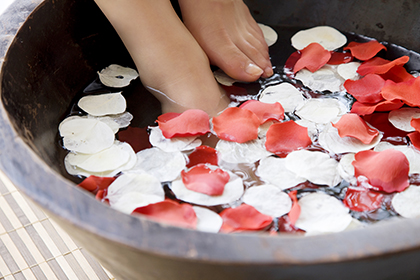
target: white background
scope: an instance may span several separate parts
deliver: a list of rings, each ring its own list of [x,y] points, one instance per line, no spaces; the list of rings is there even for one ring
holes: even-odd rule
[[[2,14],[6,8],[15,0],[0,0],[0,14]]]

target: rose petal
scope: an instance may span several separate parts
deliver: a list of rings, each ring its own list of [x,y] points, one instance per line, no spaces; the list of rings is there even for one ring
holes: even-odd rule
[[[224,188],[230,178],[228,173],[219,168],[211,168],[204,164],[200,164],[195,166],[188,171],[181,171],[182,180],[186,188],[190,190],[213,196],[222,195],[224,191]]]
[[[378,144],[382,138],[382,134],[378,134],[369,144],[365,144],[357,138],[349,137],[342,137],[338,134],[338,130],[328,123],[319,135],[318,140],[320,145],[325,149],[330,152],[335,153],[346,153],[351,152],[355,153],[363,150],[367,150],[372,148]]]
[[[385,80],[381,76],[374,74],[369,74],[364,77],[360,79],[355,81],[351,80],[347,80],[344,82],[344,86],[349,94],[350,94],[360,102],[365,103],[376,103],[382,101],[383,99],[381,92],[382,87],[385,85]]]
[[[410,141],[415,148],[420,151],[420,133],[417,131],[410,133],[407,135],[409,137]]]
[[[252,112],[257,115],[260,119],[262,124],[270,120],[273,120],[280,121],[284,119],[284,110],[281,104],[277,102],[272,104],[266,103],[261,102],[256,100],[249,100],[239,106],[239,108],[246,109]]]
[[[181,180],[177,180],[173,181],[170,187],[177,199],[199,205],[207,206],[211,206],[231,203],[239,199],[242,195],[244,191],[243,183],[241,178],[234,174],[228,171],[230,178],[229,182],[225,185],[223,194],[218,196],[212,196],[187,189]]]
[[[397,66],[392,67],[389,71],[384,74],[381,74],[381,77],[385,80],[391,80],[397,83],[401,82],[405,82],[410,80],[414,78],[414,76],[407,72],[407,71],[404,67],[400,65],[395,65]]]
[[[165,138],[162,133],[159,127],[149,127],[150,133],[149,140],[152,146],[157,147],[167,152],[186,151],[194,149],[202,144],[201,140],[195,136],[187,137],[176,137],[169,139]]]
[[[170,200],[166,199],[165,201],[160,202],[146,206],[135,209],[132,214],[141,214],[159,222],[163,222],[171,225],[189,228],[195,229],[197,222],[197,217],[195,212],[191,205],[187,204],[181,204],[177,202]]]
[[[344,81],[341,77],[337,72],[337,67],[335,66],[326,65],[314,72],[304,69],[300,70],[295,76],[295,79],[299,80],[307,87],[314,91],[326,91],[337,92],[342,90],[342,86]]]
[[[83,110],[89,114],[95,116],[102,116],[107,115],[118,114],[123,113],[126,109],[126,101],[121,92],[117,93],[111,93],[96,95],[90,95],[82,97],[78,102],[78,106]]]
[[[304,30],[302,30],[293,35],[291,39],[292,46],[297,49],[300,50],[304,48],[311,43],[316,42],[322,45],[326,50],[332,51],[343,46],[347,43],[347,38],[340,32],[336,29],[332,27],[328,26],[318,26]]]
[[[248,141],[253,140],[258,138],[258,128],[260,124],[260,118],[252,112],[248,110],[235,107],[231,107],[226,109],[219,115],[212,120],[213,125],[213,129],[219,138],[228,141],[236,142],[240,143],[244,143]]]
[[[298,176],[293,172],[289,170],[285,167],[285,159],[271,156],[261,160],[257,169],[256,174],[258,176],[265,182],[276,186],[283,190],[294,187],[295,186],[306,181],[306,179]]]
[[[299,217],[301,212],[301,208],[298,202],[297,195],[297,191],[296,190],[289,192],[289,194],[288,194],[292,201],[292,206],[288,214],[290,224],[294,226]]]
[[[355,156],[355,161],[352,163],[355,168],[355,177],[364,176],[369,179],[369,184],[373,186],[375,189],[389,193],[402,191],[410,185],[408,180],[409,168],[409,163],[405,155],[402,152],[392,149],[379,152],[371,151],[372,150],[358,152]]]
[[[98,73],[100,81],[106,86],[111,87],[117,88],[121,88],[129,85],[131,81],[137,78],[138,74],[136,70],[127,67],[123,67],[115,64],[111,64]]]
[[[312,193],[302,197],[299,201],[299,204],[301,208],[301,214],[296,222],[296,226],[306,231],[307,235],[323,233],[340,232],[347,228],[352,219],[351,215],[349,213],[349,209],[345,207],[341,201],[324,193]]]
[[[190,168],[201,163],[204,164],[208,164],[216,166],[218,165],[218,157],[216,149],[215,149],[211,147],[202,145],[196,148],[195,149],[188,157],[189,161],[188,162],[187,167]]]
[[[363,62],[359,67],[357,71],[361,76],[364,76],[368,74],[384,74],[390,70],[390,69],[396,65],[403,65],[409,61],[409,57],[407,56],[403,56],[391,61],[379,57],[375,57],[370,60]]]
[[[356,101],[353,105],[351,109],[351,113],[354,113],[359,115],[362,116],[371,114],[376,111],[383,112],[387,111],[396,110],[400,108],[405,104],[399,100],[394,100],[390,101],[386,100],[375,104],[365,103],[363,103]]]
[[[223,165],[223,162],[230,163],[254,163],[262,158],[269,156],[271,154],[265,148],[264,143],[264,139],[256,139],[256,140],[245,142],[247,143],[239,143],[221,140],[217,142],[216,149],[218,152],[219,158],[221,162],[220,164]]]
[[[356,58],[363,61],[368,60],[374,57],[378,52],[382,50],[386,50],[387,48],[376,40],[372,40],[368,42],[350,42],[347,46],[342,49],[346,50],[350,50],[352,55]]]
[[[249,231],[252,230],[260,230],[265,228],[269,226],[272,222],[272,217],[261,213],[251,206],[246,204],[243,204],[235,208],[230,208],[223,210],[220,214],[223,220],[223,224],[221,228],[221,232]]]
[[[353,80],[357,80],[360,76],[357,72],[358,67],[362,64],[359,62],[348,62],[350,63],[341,64],[337,66],[337,73],[345,80],[349,80],[347,79]]]
[[[197,216],[197,221],[196,230],[207,232],[211,232],[215,233],[219,232],[220,229],[223,223],[223,221],[221,217],[215,212],[206,208],[197,206],[193,206],[193,208]]]
[[[420,108],[411,108],[405,107],[400,109],[391,111],[388,117],[391,124],[398,129],[406,132],[410,132],[415,131],[415,128],[412,126],[411,121],[414,118],[419,118],[420,116]]]
[[[292,206],[292,202],[289,196],[284,192],[275,186],[271,185],[262,185],[260,186],[255,186],[251,187],[246,190],[242,199],[244,203],[252,206],[261,213],[267,215],[274,217],[279,217],[284,215],[288,213]]]
[[[271,46],[277,41],[278,37],[277,33],[274,29],[267,25],[260,23],[258,23],[258,25],[262,31],[264,36],[264,38],[268,46]]]
[[[292,84],[284,82],[276,85],[269,86],[262,91],[258,100],[265,103],[274,103],[279,102],[283,107],[285,112],[293,112],[297,106],[303,103],[305,99],[301,92],[294,86]]]
[[[149,141],[149,135],[146,128],[133,127],[129,126],[127,129],[119,131],[118,133],[118,137],[119,141],[124,142],[125,142],[131,145],[133,149],[136,153],[144,149],[150,148],[151,146],[150,142]]]
[[[404,82],[396,83],[390,80],[387,81],[382,89],[381,93],[383,97],[387,100],[396,100],[394,99],[402,100],[406,104],[413,107],[420,106],[420,98],[418,93],[420,90],[420,77],[418,78],[414,78],[408,81]]]
[[[301,118],[315,123],[324,124],[328,123],[332,121],[338,117],[344,115],[348,110],[345,105],[338,100],[334,98],[325,98],[321,99],[309,99],[302,107],[298,108],[295,113]]]
[[[77,185],[91,192],[96,192],[96,191],[105,189],[116,179],[113,177],[102,177],[91,175],[83,180],[82,182]]]
[[[383,133],[383,138],[392,137],[405,137],[407,134],[407,132],[401,130],[396,128],[395,126],[390,123],[388,119],[389,117],[389,113],[374,113],[374,114],[363,116],[363,119],[368,123]]]
[[[392,205],[396,212],[403,217],[408,218],[413,218],[420,217],[420,187],[412,185],[404,191],[395,195],[392,200]]]
[[[281,123],[276,123],[271,125],[267,132],[265,146],[267,150],[273,153],[280,155],[291,152],[295,150],[309,146],[312,142],[308,134],[308,129],[295,123],[294,121],[289,121]]]
[[[353,188],[351,187],[347,189],[346,194],[343,200],[344,205],[351,209],[351,210],[359,212],[375,210],[379,208],[384,198],[383,194],[364,188],[358,187],[360,188]]]
[[[331,53],[318,43],[312,43],[301,50],[301,56],[294,66],[293,70],[294,74],[304,68],[308,69],[309,71],[314,72],[318,70],[328,62],[331,57]]]
[[[349,113],[342,116],[336,124],[332,123],[333,127],[337,128],[340,137],[347,137],[345,136],[353,137],[361,141],[362,143],[367,144],[371,143],[375,137],[379,134],[379,131],[368,126],[362,118],[356,114]]]
[[[322,152],[314,151],[300,150],[289,153],[286,158],[285,165],[287,169],[293,172],[298,176],[305,178],[309,181],[315,184],[323,185],[327,185],[333,187],[338,184],[342,180],[338,173],[337,168],[338,162],[327,154]]]
[[[409,170],[409,174],[418,173],[420,173],[420,153],[417,149],[412,146],[402,145],[392,145],[391,143],[385,142],[380,142],[374,149],[374,151],[381,151],[389,149],[393,149],[403,152],[409,162],[410,169]]]
[[[353,59],[352,55],[348,53],[332,51],[331,53],[331,57],[327,63],[327,64],[332,65],[338,65],[351,62]]]
[[[170,139],[176,137],[187,137],[194,136],[203,135],[210,131],[209,121],[209,117],[207,113],[201,110],[195,109],[191,109],[184,112],[178,116],[170,119],[163,117],[157,120],[158,123],[164,137]]]
[[[356,184],[356,179],[354,175],[355,174],[354,170],[354,166],[351,164],[353,163],[355,154],[353,153],[348,153],[344,155],[343,155],[340,160],[337,168],[338,172],[343,179],[344,180],[352,184]]]
[[[293,69],[296,63],[300,58],[301,57],[301,53],[299,51],[295,51],[289,56],[285,63],[285,67],[284,65],[285,71],[287,73],[293,73]]]

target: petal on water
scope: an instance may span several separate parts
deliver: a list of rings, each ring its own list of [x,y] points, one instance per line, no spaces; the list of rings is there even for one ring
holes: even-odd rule
[[[350,94],[360,102],[365,103],[376,103],[382,101],[383,99],[381,92],[382,87],[385,85],[385,80],[380,76],[376,74],[369,74],[358,80],[352,81],[354,80],[347,80],[344,82],[344,86],[349,94]]]
[[[295,122],[291,120],[286,122],[272,124],[268,130],[266,136],[266,141],[265,146],[267,150],[273,153],[280,155],[291,152],[298,149],[304,148],[313,143],[308,135],[308,129],[305,127],[299,125]]]
[[[356,58],[360,60],[365,61],[370,59],[374,57],[379,51],[388,49],[384,46],[384,45],[375,40],[370,40],[372,41],[364,42],[350,42],[347,46],[342,49],[346,50],[350,50],[352,55]]]
[[[391,80],[397,83],[401,82],[405,82],[410,80],[414,78],[414,76],[407,72],[407,71],[404,67],[400,65],[395,65],[397,66],[392,67],[389,71],[384,74],[381,74],[381,77],[385,80]]]
[[[280,121],[284,119],[284,110],[282,106],[279,102],[273,103],[266,103],[255,100],[249,100],[239,106],[239,108],[246,109],[252,112],[257,115],[260,119],[262,124],[270,120]]]
[[[401,152],[393,149],[390,149],[379,152],[369,150],[358,152],[355,156],[355,161],[352,163],[355,168],[355,177],[364,176],[369,179],[369,184],[373,186],[375,189],[389,193],[396,192],[400,192],[407,188],[409,184],[408,176],[409,172],[409,163],[406,156]]]
[[[157,147],[167,152],[184,151],[192,150],[197,147],[201,145],[202,142],[196,136],[186,137],[176,137],[169,139],[165,138],[162,133],[159,127],[149,127],[150,133],[149,140],[152,146]]]
[[[312,72],[319,70],[323,66],[330,60],[331,56],[331,52],[325,49],[324,47],[317,43],[312,43],[308,45],[308,46],[301,50],[301,57],[297,61],[293,69],[294,74],[295,73],[305,68]]]
[[[246,204],[242,204],[235,208],[230,208],[223,210],[220,214],[223,220],[223,224],[221,228],[221,232],[249,231],[252,230],[260,230],[265,228],[269,226],[272,222],[272,217],[261,213],[252,206]]]
[[[359,67],[357,71],[361,76],[364,76],[368,74],[384,74],[390,70],[393,67],[397,65],[403,65],[409,61],[409,57],[407,56],[403,56],[391,61],[379,57],[375,57],[370,60],[363,62]]]
[[[375,145],[374,151],[381,151],[389,149],[392,149],[400,151],[406,156],[410,166],[409,173],[412,174],[416,173],[420,173],[420,151],[418,150],[412,145],[406,146],[408,145],[392,145],[391,143],[387,142],[380,142],[376,147]]]
[[[294,226],[299,217],[301,212],[301,208],[298,202],[297,195],[297,191],[296,190],[289,192],[289,194],[288,194],[292,201],[292,206],[288,214],[289,220],[290,223]]]
[[[300,118],[316,123],[321,124],[325,124],[330,122],[343,115],[348,111],[345,105],[338,100],[334,98],[326,98],[322,99],[311,99],[307,100],[303,106],[297,108],[296,113]]]
[[[371,143],[374,139],[379,133],[379,131],[373,128],[369,127],[363,119],[356,114],[350,113],[342,116],[337,123],[331,125],[338,130],[340,137],[352,137],[357,139],[361,141],[362,143],[367,144]]]
[[[219,164],[223,164],[223,162],[232,163],[254,163],[261,159],[266,157],[272,154],[266,150],[264,144],[264,139],[256,139],[256,140],[245,142],[247,143],[239,143],[222,140],[218,141],[216,148],[217,152],[218,150],[219,160],[222,162]]]
[[[242,201],[247,204],[252,206],[261,213],[267,215],[274,217],[279,217],[284,215],[288,213],[292,206],[292,202],[290,197],[286,193],[282,191],[277,187],[273,185],[263,185],[259,186],[254,186],[247,189],[244,194]]]
[[[186,188],[193,191],[213,196],[223,195],[225,185],[229,182],[230,177],[228,173],[219,168],[211,168],[205,164],[200,164],[193,167],[187,171],[181,171],[182,180]]]
[[[78,102],[78,106],[83,110],[89,114],[95,116],[102,116],[106,115],[119,114],[123,113],[126,109],[126,100],[121,93],[111,93],[96,95],[90,95],[82,97]]]
[[[384,138],[397,136],[398,137],[405,137],[408,133],[397,128],[389,122],[389,113],[374,113],[369,115],[363,116],[363,119],[368,123],[383,133]]]
[[[216,166],[218,165],[218,159],[217,150],[213,148],[208,146],[203,145],[196,148],[195,149],[188,157],[189,160],[187,166],[189,168],[202,163],[203,164],[208,164]]]
[[[166,200],[135,209],[131,214],[141,214],[147,216],[147,217],[156,221],[165,223],[176,226],[190,228],[195,229],[197,222],[197,217],[195,212],[191,205],[187,204],[181,204],[172,200],[166,199]]]
[[[336,29],[332,27],[328,26],[318,26],[308,29],[302,30],[293,35],[291,39],[292,46],[298,50],[303,49],[311,43],[316,42],[322,45],[326,50],[332,51],[343,46],[347,43],[347,39],[345,35],[344,35]]]
[[[400,109],[391,111],[388,116],[389,120],[390,123],[395,127],[400,130],[407,132],[411,132],[417,130],[412,126],[411,122],[413,118],[420,118],[420,108],[413,108],[405,107]]]
[[[341,64],[337,66],[337,73],[345,80],[357,80],[360,76],[357,72],[358,67],[362,64],[359,62],[348,62],[350,63]]]
[[[306,69],[303,69],[296,73],[295,79],[299,80],[307,87],[314,91],[326,91],[337,92],[343,90],[342,86],[345,80],[337,73],[337,66],[329,65],[325,65],[318,70],[314,72],[312,72]]]
[[[83,188],[88,191],[93,192],[97,192],[98,190],[102,190],[108,188],[108,186],[116,179],[113,177],[102,177],[91,175],[83,180],[78,186]]]
[[[283,107],[285,112],[294,112],[295,108],[303,103],[305,99],[301,92],[294,86],[289,83],[285,82],[276,85],[270,86],[264,89],[260,94],[259,101],[266,103],[274,103],[279,102]]]
[[[121,88],[129,85],[131,81],[137,78],[138,74],[136,70],[127,67],[123,67],[115,64],[112,64],[107,67],[98,73],[100,81],[106,86],[111,87],[117,88]]]
[[[367,103],[363,103],[356,101],[353,105],[351,109],[351,113],[355,113],[361,116],[372,114],[374,112],[384,112],[389,111],[396,110],[402,107],[404,104],[403,102],[399,100],[395,100],[389,101],[390,100],[386,100],[375,104]]]
[[[206,208],[197,206],[193,206],[193,208],[197,216],[197,223],[196,230],[207,232],[211,232],[215,233],[219,232],[220,229],[223,223],[223,221],[219,214],[213,211]]]
[[[349,53],[345,52],[340,52],[332,51],[331,53],[331,57],[327,63],[327,64],[332,65],[338,65],[351,62],[353,60],[353,56]]]
[[[403,217],[407,218],[411,218],[420,217],[420,187],[412,185],[404,191],[395,195],[392,200],[392,205],[395,211]]]
[[[157,120],[158,123],[164,137],[170,139],[176,137],[187,137],[194,136],[203,135],[210,131],[209,121],[209,117],[207,113],[201,110],[195,109],[190,109],[177,116],[174,117],[173,113],[168,113],[172,115],[169,117],[163,116]]]
[[[346,192],[346,194],[343,200],[344,205],[350,209],[354,211],[362,212],[365,211],[369,211],[378,209],[381,205],[384,198],[384,195],[380,193],[363,187],[359,187],[355,188],[353,187],[349,187]]]
[[[248,110],[235,107],[231,107],[226,109],[219,115],[213,118],[212,122],[213,124],[213,129],[219,138],[228,141],[236,142],[240,143],[244,143],[248,141],[254,140],[258,138],[258,128],[260,124],[260,120],[258,116],[252,112]]]
[[[413,107],[420,106],[420,96],[418,93],[420,90],[420,77],[414,78],[404,82],[396,83],[390,80],[387,81],[381,91],[382,96],[387,100],[402,100],[406,104]]]

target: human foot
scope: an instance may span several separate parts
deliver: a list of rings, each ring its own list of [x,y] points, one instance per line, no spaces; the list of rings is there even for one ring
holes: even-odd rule
[[[265,41],[261,30],[251,15],[246,5],[240,0],[208,0],[204,1],[190,0],[179,0],[184,23],[207,54],[211,63],[221,68],[226,73],[233,78],[243,81],[254,81],[260,77],[270,77],[273,73],[272,66],[269,58],[268,47]]]
[[[191,108],[202,109],[212,116],[224,109],[229,104],[229,98],[223,92],[215,80],[210,68],[208,58],[197,42],[177,16],[168,0],[147,1],[135,0],[124,0],[120,1],[110,0],[96,0],[98,5],[116,29],[136,64],[142,82],[161,102],[163,112],[181,112]]]

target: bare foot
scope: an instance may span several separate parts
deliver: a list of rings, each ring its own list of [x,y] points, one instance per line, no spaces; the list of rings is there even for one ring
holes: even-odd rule
[[[207,56],[197,42],[178,17],[174,11],[169,0],[123,0],[119,1],[113,0],[96,0],[98,5],[115,28],[131,55],[137,67],[142,82],[161,102],[163,112],[181,112],[191,108],[196,108],[204,110],[210,115],[215,115],[228,105],[229,100],[218,85],[213,76]]]
[[[226,73],[233,78],[244,81],[253,81],[261,77],[270,77],[273,73],[272,66],[269,58],[268,47],[265,41],[261,30],[251,15],[246,5],[240,0],[179,0],[184,23],[199,43],[209,57],[211,63],[221,68]]]

